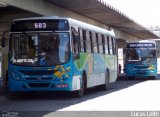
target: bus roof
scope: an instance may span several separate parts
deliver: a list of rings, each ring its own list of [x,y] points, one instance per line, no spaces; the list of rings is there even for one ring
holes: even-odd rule
[[[75,25],[79,27],[87,30],[87,29],[92,31],[97,32],[111,36],[115,37],[115,34],[113,30],[111,31],[110,31],[106,29],[101,28],[87,23],[84,23],[84,22],[69,18],[71,24]]]
[[[142,40],[140,41],[129,42],[126,44],[138,43],[155,43],[156,45],[156,42],[155,41],[147,40]]]
[[[70,19],[66,17],[66,18],[65,17],[51,16],[45,16],[43,17],[34,17],[24,18],[14,19],[13,22],[16,21],[29,20],[31,20],[44,19]]]
[[[45,16],[43,17],[35,17],[25,18],[15,19],[11,22],[19,21],[28,20],[34,20],[49,19],[61,19],[68,20],[71,25],[74,25],[79,27],[83,29],[86,29],[87,31],[87,29],[92,31],[97,32],[111,36],[115,37],[115,34],[113,30],[111,31],[110,31],[106,29],[101,28],[87,23],[80,21],[70,18],[66,17],[51,16]]]
[[[127,43],[127,48],[156,48],[156,42],[152,41],[144,40],[146,41],[141,41],[131,42]]]

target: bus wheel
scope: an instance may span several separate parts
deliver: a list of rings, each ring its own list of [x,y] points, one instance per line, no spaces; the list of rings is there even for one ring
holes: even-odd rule
[[[13,92],[9,91],[8,94],[8,98],[10,99],[14,99],[23,98],[28,96],[26,92]]]
[[[130,80],[134,80],[134,77],[130,76],[127,76],[127,79]]]
[[[102,90],[107,91],[109,88],[109,73],[110,72],[106,71],[105,78],[105,85],[104,83],[101,87]]]
[[[156,80],[158,78],[155,76],[151,76],[147,78],[150,80]]]
[[[84,88],[85,90],[84,83],[84,78],[82,78],[81,81],[80,85],[80,89],[76,91],[75,92],[75,96],[79,98],[83,97],[84,93]]]
[[[6,70],[6,72],[4,82],[4,87],[7,88],[8,84],[8,70]]]

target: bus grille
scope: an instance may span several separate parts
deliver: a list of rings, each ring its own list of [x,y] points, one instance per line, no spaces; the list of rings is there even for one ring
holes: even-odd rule
[[[134,68],[137,68],[146,69],[150,66],[134,66]]]
[[[26,80],[31,81],[41,81],[48,80],[52,80],[52,77],[42,78],[36,77],[38,78],[30,77],[29,78],[25,78]]]
[[[50,83],[29,83],[29,86],[33,88],[40,88],[49,87]]]
[[[147,72],[143,70],[143,71],[136,70],[136,73],[139,74],[146,74]]]
[[[21,70],[19,71],[26,75],[51,75],[55,73],[56,72],[58,71],[56,70],[32,70],[34,71],[28,70]]]

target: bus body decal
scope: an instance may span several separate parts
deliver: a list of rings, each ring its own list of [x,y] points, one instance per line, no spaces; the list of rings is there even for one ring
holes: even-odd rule
[[[55,72],[56,70],[55,74],[54,72],[55,78],[59,78],[61,82],[63,81],[62,78],[64,75],[66,78],[70,78],[71,77],[67,75],[70,73],[70,67],[66,68],[65,68],[62,66],[56,66],[54,69]],[[67,72],[67,73],[66,74],[66,72]]]

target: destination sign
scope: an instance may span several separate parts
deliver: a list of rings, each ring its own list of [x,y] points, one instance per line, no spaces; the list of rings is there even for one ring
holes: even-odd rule
[[[153,43],[129,43],[127,46],[127,48],[155,48],[155,44]]]
[[[53,19],[40,19],[42,20],[38,19],[37,20],[33,19],[35,20],[28,20],[18,21],[14,21],[11,26],[11,30],[9,31],[13,32],[17,32],[32,31],[68,31],[69,29],[69,24],[67,20],[59,19],[61,20]]]

